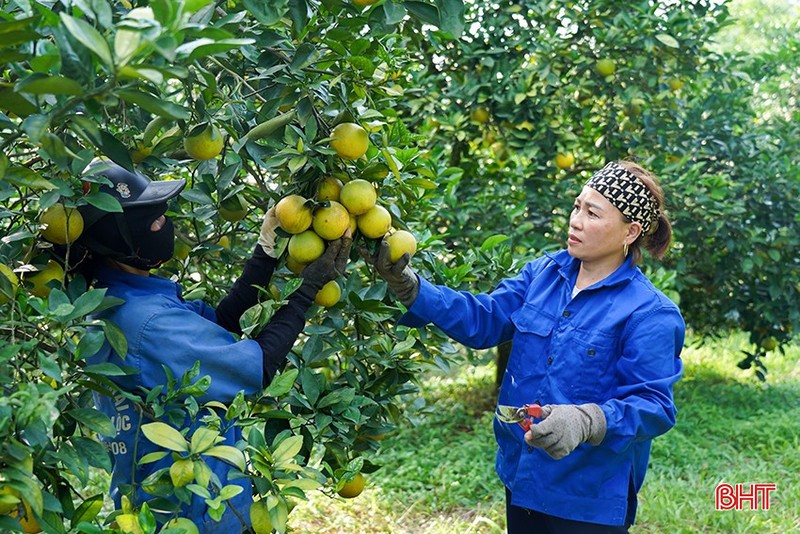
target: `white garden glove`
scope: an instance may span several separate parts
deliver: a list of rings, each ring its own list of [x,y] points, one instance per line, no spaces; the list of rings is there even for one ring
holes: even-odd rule
[[[277,257],[275,249],[275,242],[277,235],[275,230],[278,226],[278,220],[275,214],[275,210],[274,206],[266,212],[262,225],[258,240],[258,243],[267,255],[273,258]]]
[[[607,425],[605,416],[601,408],[596,404],[585,404],[581,405],[546,405],[542,407],[541,422],[532,425],[529,431],[525,433],[524,438],[529,445],[541,448],[556,460],[563,458],[573,451],[579,444],[587,442],[593,445],[599,445],[605,437]]]

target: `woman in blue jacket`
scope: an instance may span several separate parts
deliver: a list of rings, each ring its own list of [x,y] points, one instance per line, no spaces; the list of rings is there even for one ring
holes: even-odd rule
[[[565,250],[529,262],[517,276],[503,281],[490,293],[475,295],[434,285],[419,277],[408,265],[408,254],[392,265],[385,241],[375,258],[368,258],[408,310],[400,323],[417,328],[432,322],[459,343],[476,348],[488,348],[512,339],[512,349],[499,394],[499,405],[541,404],[543,412],[526,433],[520,426],[495,420],[494,427],[498,448],[495,468],[507,491],[507,528],[510,533],[548,532],[561,533],[627,532],[635,517],[638,493],[645,476],[652,439],[668,431],[676,422],[672,388],[683,372],[680,357],[686,327],[677,306],[652,285],[636,265],[644,249],[660,260],[671,242],[671,226],[664,209],[663,192],[654,177],[634,162],[610,162],[587,181],[573,204]]]
[[[227,501],[224,515],[210,511],[205,499],[195,495],[189,507],[160,499],[142,489],[142,483],[149,475],[174,463],[169,456],[157,462],[140,464],[141,457],[164,449],[142,437],[141,426],[152,421],[132,399],[130,394],[143,395],[147,391],[165,386],[168,380],[166,370],[177,379],[199,362],[199,376],[209,375],[208,387],[198,402],[216,401],[229,404],[240,390],[249,395],[261,391],[285,363],[286,356],[305,324],[305,314],[322,285],[343,273],[351,245],[350,234],[329,244],[324,255],[304,268],[302,284],[262,330],[247,340],[233,337],[242,334],[239,317],[259,300],[259,287],[267,287],[278,260],[274,247],[277,222],[272,209],[266,214],[257,243],[240,276],[216,308],[200,300],[183,300],[179,283],[149,273],[174,255],[174,229],[167,215],[167,202],[179,194],[185,181],[152,181],[139,172],[132,172],[106,161],[92,167],[89,172],[109,179],[100,189],[118,199],[124,211],[110,214],[88,205],[81,208],[86,228],[79,242],[89,255],[82,268],[97,288],[106,288],[106,295],[120,298],[124,303],[102,312],[95,318],[109,320],[120,328],[127,341],[127,354],[122,359],[108,344],[88,359],[90,364],[112,363],[122,367],[133,367],[136,373],[110,377],[125,395],[94,394],[96,405],[113,420],[118,434],[105,442],[114,459],[110,493],[119,509],[121,496],[126,494],[136,508],[147,500],[152,511],[161,511],[160,522],[175,516],[189,517],[204,534],[242,532],[248,527],[252,490],[249,480],[223,461],[206,458],[216,484],[242,486],[242,491]],[[224,445],[236,446],[242,431],[230,421],[224,421],[220,430]],[[195,421],[184,422],[194,429]]]

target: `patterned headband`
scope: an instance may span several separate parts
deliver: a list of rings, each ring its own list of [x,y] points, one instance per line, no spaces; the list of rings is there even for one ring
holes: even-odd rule
[[[605,167],[598,171],[584,184],[594,189],[612,203],[628,220],[640,223],[642,227],[642,233],[646,235],[655,222],[658,214],[657,202],[645,184],[633,174],[614,162],[609,162]]]

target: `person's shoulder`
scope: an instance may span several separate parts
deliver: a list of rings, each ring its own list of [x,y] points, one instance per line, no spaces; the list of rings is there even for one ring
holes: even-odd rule
[[[568,252],[565,248],[557,251],[544,251],[541,256],[538,257],[531,260],[525,264],[524,269],[530,271],[540,271],[546,268],[550,267],[558,269],[569,265],[575,260]]]
[[[680,311],[678,305],[674,302],[647,277],[642,271],[637,268],[633,278],[631,286],[635,291],[644,311],[651,310],[659,310],[670,313],[676,313],[680,316]]]

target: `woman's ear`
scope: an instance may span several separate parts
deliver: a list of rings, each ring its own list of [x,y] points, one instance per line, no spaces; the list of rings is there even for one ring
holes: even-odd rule
[[[641,235],[642,231],[642,226],[639,222],[635,222],[635,221],[630,223],[628,227],[628,231],[625,242],[629,245],[633,244],[636,240]]]

